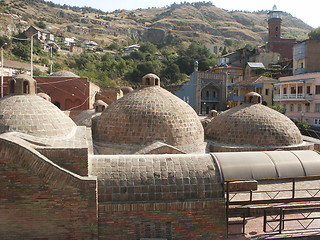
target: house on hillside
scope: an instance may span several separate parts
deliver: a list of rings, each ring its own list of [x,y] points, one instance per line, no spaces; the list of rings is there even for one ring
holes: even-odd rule
[[[46,43],[54,41],[54,34],[50,33],[50,32],[39,28],[34,26],[31,26],[24,32],[27,37],[30,38],[33,36],[36,36],[37,39],[43,43]]]
[[[238,49],[235,51],[231,53],[226,54],[218,58],[218,65],[220,66],[227,65],[231,65],[235,67],[238,67],[245,68],[246,65],[249,60],[249,58],[252,54],[252,53],[249,49],[245,47],[245,48]]]
[[[90,50],[96,50],[98,46],[98,43],[94,42],[96,41],[86,40],[83,44],[85,49]]]

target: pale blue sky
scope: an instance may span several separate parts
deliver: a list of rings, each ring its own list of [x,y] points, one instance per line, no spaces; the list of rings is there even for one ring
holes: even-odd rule
[[[278,10],[290,13],[294,16],[301,19],[306,23],[315,28],[320,26],[320,21],[319,12],[320,2],[315,0],[305,0],[301,1],[289,0],[273,0],[269,1],[247,0],[216,0],[211,2],[217,7],[229,10],[245,10],[250,11],[267,10],[271,10],[274,4],[277,4]],[[184,2],[184,0],[180,1],[170,0],[104,0],[94,0],[90,1],[86,0],[49,0],[55,3],[66,4],[72,6],[88,6],[99,9],[109,12],[120,9],[133,10],[131,9],[154,7],[162,7],[170,5],[175,2],[177,3]],[[190,0],[189,2],[200,2],[204,0]]]

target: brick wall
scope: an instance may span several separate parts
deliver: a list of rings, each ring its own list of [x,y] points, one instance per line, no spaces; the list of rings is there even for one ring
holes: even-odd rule
[[[0,239],[97,239],[97,221],[96,190],[96,180],[91,178],[82,178],[64,170],[43,158],[33,150],[25,148],[15,143],[0,139],[0,234]]]
[[[154,238],[182,240],[190,239],[213,240],[226,240],[226,234],[225,204],[223,200],[216,200],[212,201],[177,202],[167,203],[150,203],[128,204],[99,204],[99,239],[121,239],[123,240],[127,239]]]
[[[43,149],[36,149],[41,153],[60,166],[66,169],[82,176],[88,176],[88,148],[61,149],[61,148],[55,149],[57,148],[47,148]]]

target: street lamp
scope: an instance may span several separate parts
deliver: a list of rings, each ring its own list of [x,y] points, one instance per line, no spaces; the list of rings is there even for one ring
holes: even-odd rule
[[[32,35],[31,35],[30,39],[31,37],[31,54],[30,59],[31,69],[30,74],[32,78],[33,76],[33,37],[38,34],[38,35],[42,33],[38,31]],[[51,29],[51,27],[49,27],[44,29],[41,31],[45,31]]]
[[[3,77],[4,78],[3,74],[4,76],[3,68],[4,68],[3,64],[4,66],[3,55],[3,47],[7,45],[6,41],[1,47],[1,98],[3,98],[4,94],[4,84],[3,81],[4,83],[3,79],[4,81]]]
[[[31,66],[30,73],[31,77],[33,77],[33,37],[38,34],[40,33],[38,32],[34,33],[36,34],[31,35],[31,49],[30,64],[31,65],[30,68]]]

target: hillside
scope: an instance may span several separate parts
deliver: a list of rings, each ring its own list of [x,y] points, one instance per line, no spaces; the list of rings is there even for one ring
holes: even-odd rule
[[[218,8],[213,5],[206,3],[184,4],[174,4],[169,7],[142,9],[131,11],[122,10],[106,13],[90,8],[73,8],[66,5],[62,6],[40,0],[18,0],[12,1],[6,0],[0,2],[0,35],[10,36],[19,31],[24,31],[28,26],[43,22],[57,36],[76,37],[80,39],[86,39],[95,40],[103,46],[116,42],[122,45],[126,45],[148,40],[153,43],[162,45],[193,41],[199,42],[213,46],[221,46],[227,44],[231,48],[235,48],[250,44],[254,46],[265,43],[267,34],[267,12],[263,11],[254,13],[237,11],[231,12]],[[300,39],[305,39],[312,28],[297,18],[285,13],[283,17],[283,37],[294,37]]]

